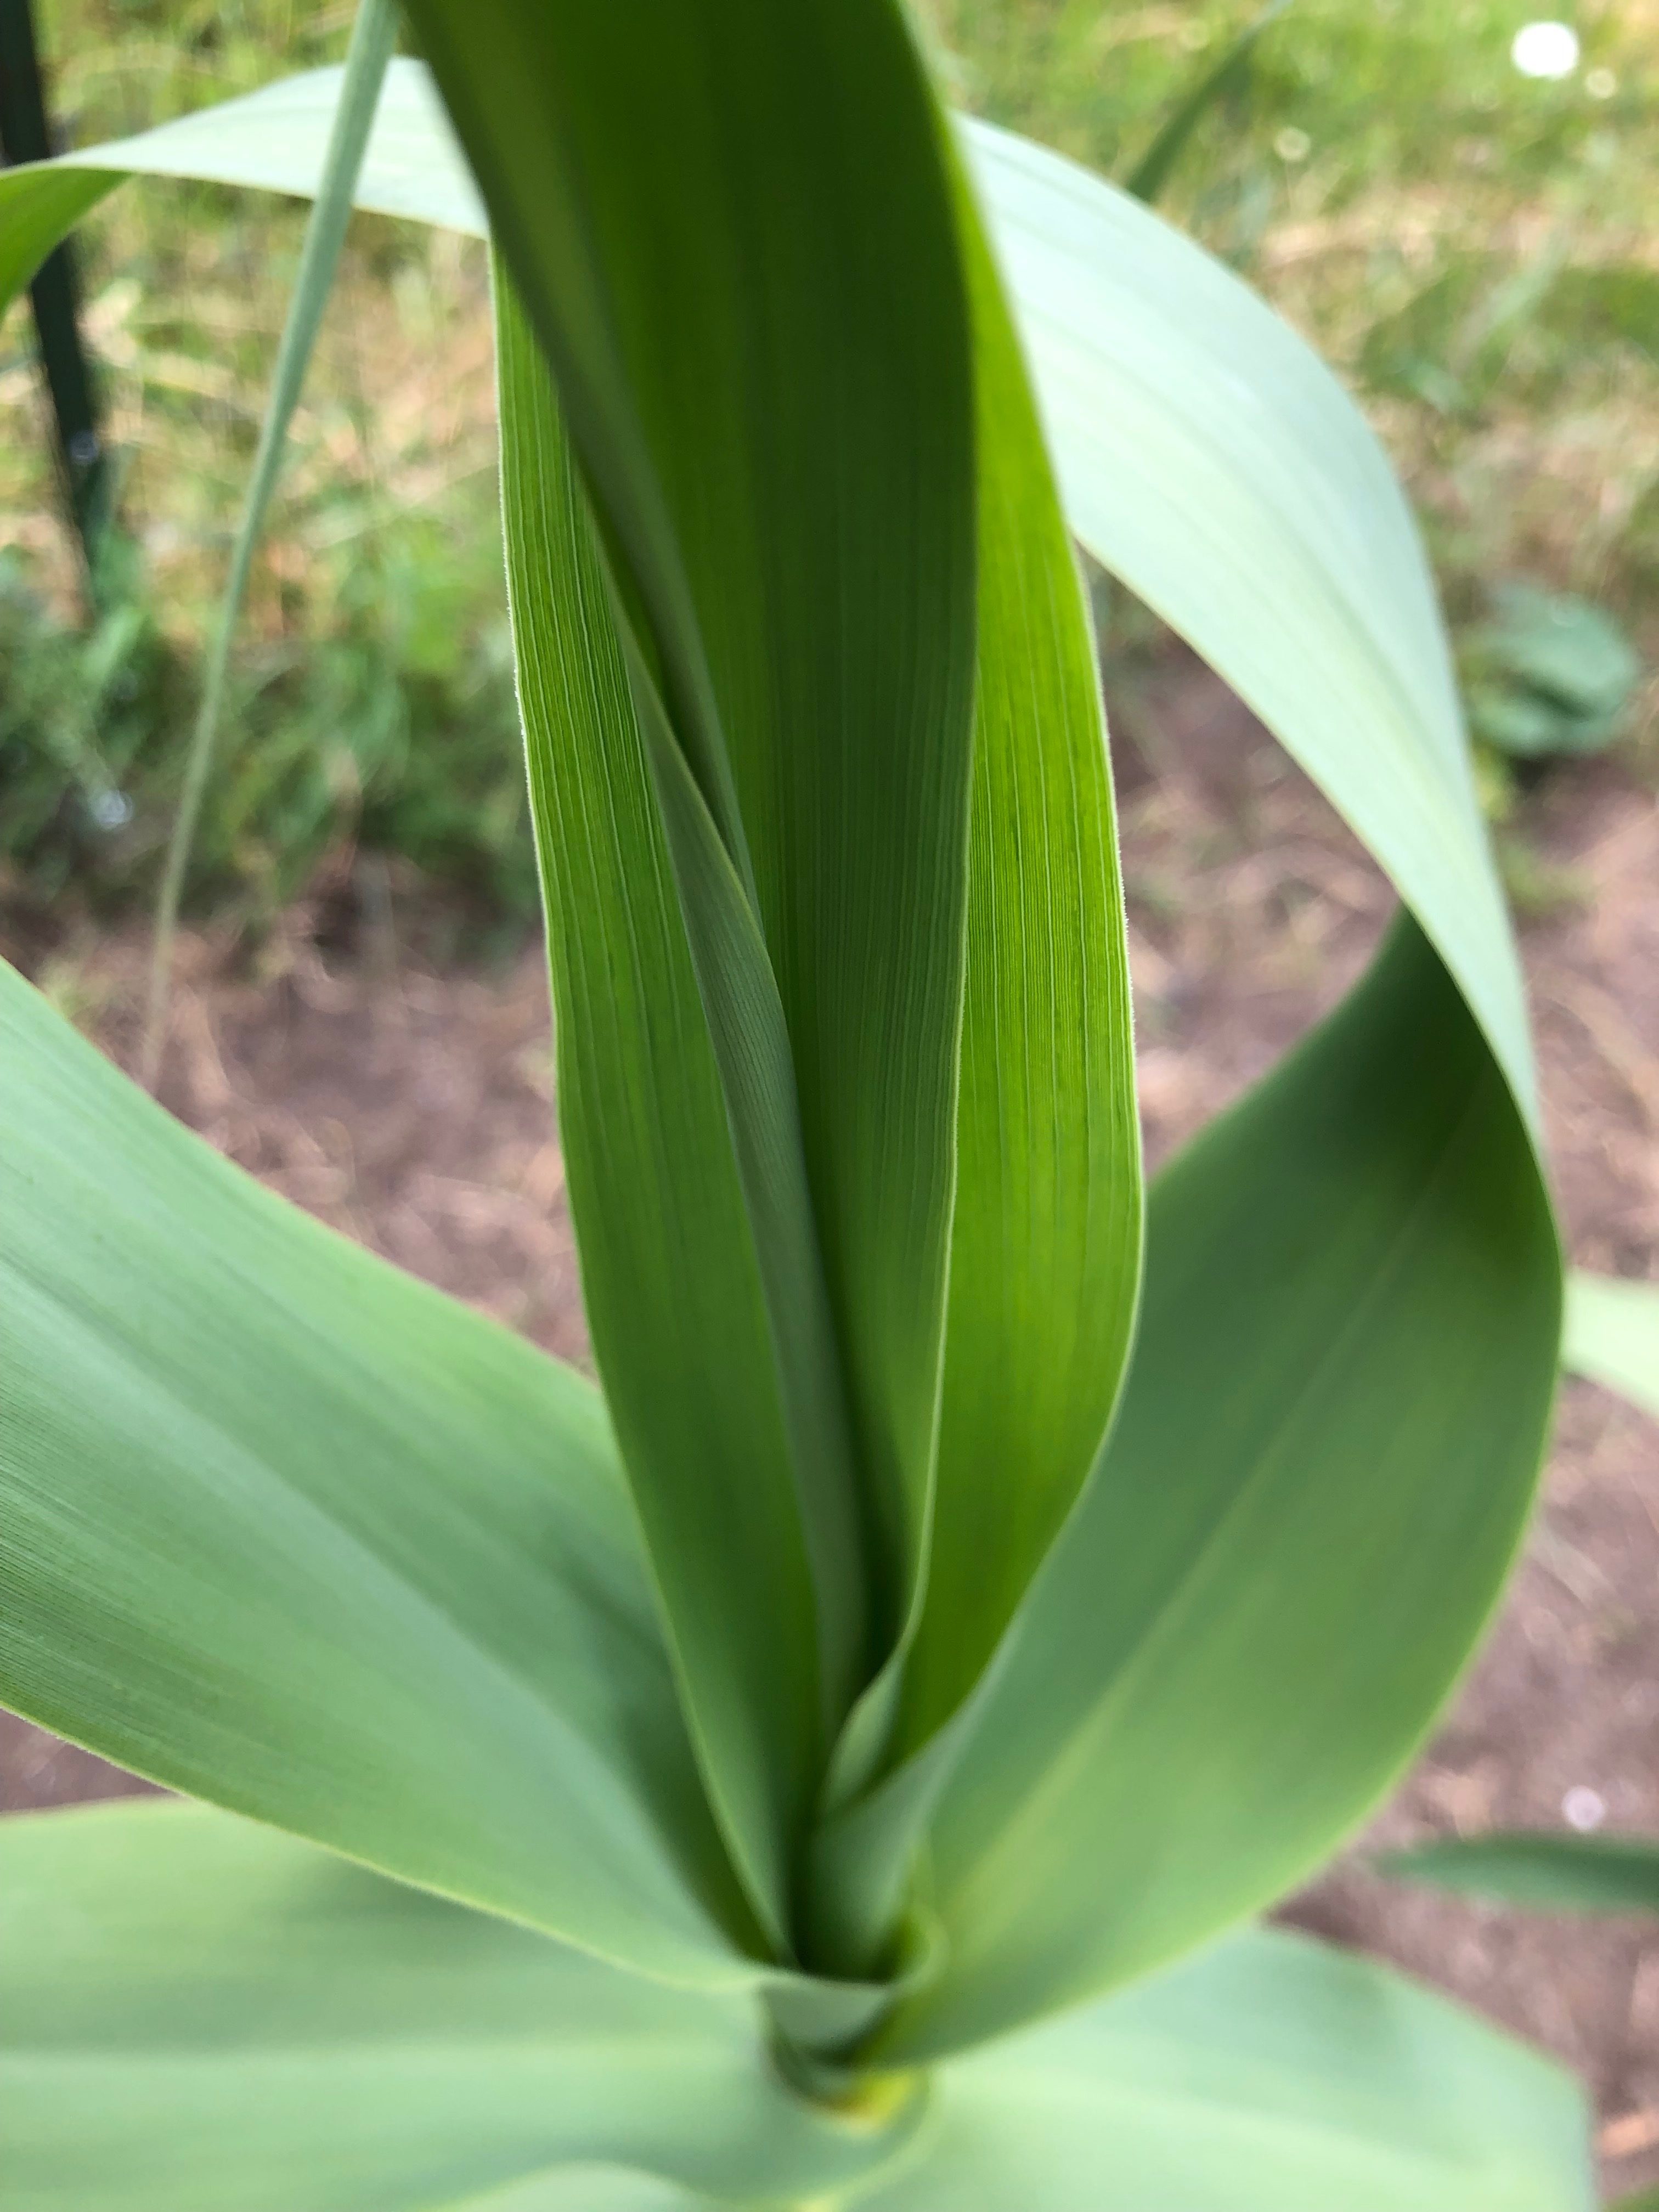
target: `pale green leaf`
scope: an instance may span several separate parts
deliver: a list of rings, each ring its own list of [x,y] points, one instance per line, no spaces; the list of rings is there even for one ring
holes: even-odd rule
[[[1659,1843],[1632,1836],[1539,1832],[1498,1832],[1476,1837],[1445,1838],[1388,1855],[1378,1862],[1380,1870],[1401,1879],[1471,1894],[1492,1902],[1552,1911],[1659,1914]]]
[[[733,1985],[751,1979],[744,1915],[698,1786],[602,1401],[589,1384],[527,1345],[348,1243],[264,1191],[173,1121],[82,1039],[11,969],[0,965],[0,1294],[8,1349],[0,1379],[0,1700],[132,1769],[664,1975]]]
[[[911,2212],[1588,2212],[1593,2200],[1583,2100],[1558,2069],[1383,1969],[1291,1935],[1246,1934],[1138,1990],[945,2066],[929,2100],[896,2099],[884,2125],[853,2124],[802,2105],[776,2086],[744,2002],[657,1988],[520,1929],[384,1881],[306,1845],[200,1808],[127,1802],[0,1823],[0,2106],[8,2212],[689,2212],[732,2198]]]
[[[1659,1287],[1641,1282],[1576,1271],[1569,1277],[1563,1358],[1567,1367],[1625,1396],[1631,1403],[1659,1418]]]
[[[975,121],[965,138],[1042,408],[1071,528],[1102,563],[1164,617],[1234,687],[1325,791],[1391,876],[1469,998],[1528,1115],[1534,1115],[1532,1065],[1517,963],[1471,782],[1452,666],[1419,538],[1386,458],[1354,405],[1304,343],[1236,277],[1128,196],[1067,160]],[[321,70],[120,143],[64,157],[100,179],[72,191],[55,164],[0,177],[8,219],[0,251],[0,299],[122,172],[143,168],[306,193],[315,190],[339,72]],[[394,62],[359,186],[359,204],[480,233],[482,208],[423,69]]]
[[[1330,798],[1392,878],[1470,1001],[1527,1113],[1534,1115],[1532,1066],[1519,968],[1472,782],[1450,660],[1419,541],[1389,464],[1357,409],[1307,345],[1229,271],[1130,198],[1068,161],[987,125],[966,125],[977,179],[1030,358],[1072,527],[1094,556],[1178,631],[1249,704]]]
[[[1152,1191],[1145,1308],[1123,1404],[1095,1481],[1028,1604],[1023,1631],[940,1808],[930,1857],[948,1948],[942,1972],[901,2014],[885,2047],[911,2055],[952,2048],[1152,1968],[1299,1880],[1372,1805],[1415,1747],[1492,1608],[1522,1526],[1545,1436],[1559,1326],[1559,1265],[1547,1200],[1513,1100],[1465,1006],[1419,933],[1402,921],[1369,978],[1276,1072],[1166,1170]]]
[[[943,2068],[939,2113],[915,2161],[857,2202],[866,2212],[1591,2212],[1595,2201],[1585,2100],[1565,2072],[1441,1999],[1373,1963],[1280,1931],[1248,1933],[1134,1990]]]
[[[312,1846],[201,1807],[131,1801],[0,1821],[0,2121],[6,2212],[431,2212],[480,2197],[498,2212],[651,2212],[684,2200],[665,2181],[732,2199],[817,2194],[878,2166],[903,2143],[921,2106],[898,2100],[884,2126],[847,2124],[784,2090],[767,2060],[758,2008],[750,1999],[669,1989],[624,1973],[537,1935],[368,1873]]]

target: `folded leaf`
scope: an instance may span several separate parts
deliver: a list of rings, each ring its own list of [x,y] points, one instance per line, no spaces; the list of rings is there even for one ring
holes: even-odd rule
[[[975,307],[980,550],[976,733],[957,1171],[937,1492],[927,1601],[906,1673],[900,1744],[922,1741],[974,1685],[1091,1467],[1119,1392],[1139,1287],[1142,1182],[1128,973],[1114,811],[1094,639],[1016,334],[971,202],[962,215]]]
[[[7,2212],[427,2212],[480,2197],[497,2212],[648,2212],[687,2201],[671,2183],[744,2200],[816,2195],[878,2167],[903,2145],[922,2106],[899,2098],[884,2124],[839,2122],[787,2093],[768,2063],[753,2002],[647,1983],[530,1932],[374,1875],[307,1844],[198,1806],[129,1802],[0,1821],[0,2112]]]
[[[1418,1744],[1492,1608],[1522,1529],[1545,1436],[1559,1322],[1559,1258],[1534,1155],[1508,1089],[1464,1003],[1419,931],[1402,920],[1368,979],[1263,1085],[1203,1133],[1152,1187],[1144,1311],[1122,1407],[1094,1482],[1028,1604],[1022,1633],[943,1801],[931,1840],[935,1899],[948,1942],[943,1972],[899,2016],[882,2048],[912,2057],[954,2048],[1152,1968],[1299,1880],[1376,1799]]]
[[[651,774],[584,495],[534,337],[503,282],[498,285],[502,483],[515,652],[547,915],[558,1044],[560,1130],[581,1249],[586,1316],[620,1423],[634,1486],[674,1625],[676,1649],[702,1758],[752,1894],[775,1946],[785,1947],[791,1839],[799,1832],[815,1786],[824,1742],[815,1604],[760,1270]],[[836,1512],[840,1468],[820,1455],[799,1504]],[[809,1268],[808,1300],[797,1322],[824,1325],[821,1277]]]
[[[1379,1869],[1398,1878],[1471,1894],[1492,1902],[1553,1911],[1659,1914],[1659,1843],[1635,1837],[1548,1832],[1500,1832],[1467,1838],[1446,1838],[1384,1856]]]
[[[1094,642],[1013,327],[965,185],[959,210],[974,307],[980,545],[976,727],[957,1183],[938,1470],[925,1604],[906,1646],[895,1739],[877,1786],[836,1808],[817,1838],[816,1912],[822,1937],[845,1965],[865,1966],[888,1935],[930,1808],[974,1720],[968,1704],[1094,1462],[1122,1378],[1139,1275],[1141,1179],[1127,955],[1113,809]]]
[[[1567,1367],[1621,1395],[1633,1405],[1659,1418],[1659,1287],[1645,1283],[1575,1271],[1569,1278],[1563,1358]]]
[[[516,622],[522,638],[550,598],[581,605],[558,648],[528,647],[553,697],[534,724],[558,966],[592,972],[626,957],[636,895],[648,940],[678,934],[660,915],[664,877],[678,907],[686,951],[640,965],[637,1021],[686,1041],[699,1135],[644,1205],[657,1100],[640,1090],[645,1047],[598,1020],[561,1028],[561,1052],[588,1092],[570,1173],[583,1253],[623,1295],[594,1300],[594,1341],[665,1601],[709,1784],[769,1926],[782,1930],[789,1856],[832,1734],[897,1638],[921,1575],[933,1463],[951,1188],[972,715],[974,547],[969,350],[946,172],[917,57],[887,0],[661,3],[627,13],[419,0],[413,15],[490,204],[500,251],[550,362],[594,522],[580,582],[572,498],[534,459],[553,434],[505,447]],[[591,903],[572,860],[600,789],[625,790],[613,895]],[[716,1419],[688,1440],[671,1380],[691,1338],[709,1370],[738,1370],[699,1395]],[[729,1155],[747,1216],[707,1250],[705,1296],[687,1297],[709,1216],[699,1182],[729,1182]],[[670,1330],[635,1310],[648,1272],[681,1304]],[[801,1532],[776,1576],[766,1565],[793,1492]],[[771,1344],[745,1318],[730,1333],[726,1284],[746,1316],[757,1283]],[[598,688],[564,671],[599,628]],[[638,1139],[605,1097],[650,1097]],[[589,790],[566,799],[575,750],[587,755]],[[813,1604],[794,1587],[789,1553],[805,1553]],[[505,419],[522,411],[511,360]]]
[[[9,968],[0,965],[0,1294],[8,1352],[0,1378],[0,1701],[139,1772],[325,1843],[394,1874],[528,1922],[653,1973],[732,1986],[755,1978],[743,1951],[753,1936],[700,1790],[601,1401],[573,1371],[319,1226],[230,1166],[125,1079]]]
[[[864,2212],[1591,2212],[1595,2198],[1585,2100],[1566,2073],[1438,1997],[1373,1963],[1281,1931],[1247,1933],[1137,1990],[950,2064],[941,2071],[938,2114],[919,2156],[857,2203]]]

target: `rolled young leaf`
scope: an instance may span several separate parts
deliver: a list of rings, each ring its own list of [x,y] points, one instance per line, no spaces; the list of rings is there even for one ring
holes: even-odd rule
[[[422,2],[414,14],[490,201],[501,249],[551,366],[597,529],[583,557],[547,430],[519,440],[517,370],[507,362],[504,460],[515,622],[524,640],[554,600],[582,608],[560,645],[527,647],[551,696],[530,706],[562,994],[561,1054],[581,1089],[570,1184],[586,1263],[598,1273],[593,1340],[641,1508],[711,1790],[763,1917],[781,1936],[790,1855],[832,1734],[897,1638],[920,1577],[933,1471],[951,1185],[971,733],[974,561],[970,360],[946,174],[917,57],[885,0],[653,7],[640,15]],[[631,900],[647,939],[686,947],[641,963],[627,1034],[605,1007],[578,1014],[573,977],[630,960]],[[594,902],[575,888],[589,848],[621,823],[611,895]],[[651,1180],[659,1112],[690,1122],[698,1127],[676,1171]],[[704,1181],[730,1182],[729,1157],[746,1211],[708,1243]],[[700,1361],[698,1434],[689,1438],[676,1382]],[[654,1275],[678,1311],[639,1313],[639,1281]],[[580,635],[607,668],[565,685]],[[800,1534],[767,1572],[792,1504]],[[702,1104],[676,1099],[678,1052]],[[811,1571],[811,1605],[793,1582],[793,1552]],[[660,1039],[648,1091],[640,1080],[652,1029]],[[770,1344],[749,1325],[757,1283]]]
[[[919,64],[896,12],[878,0],[774,9],[755,0],[653,9],[647,21],[492,5],[485,37],[476,11],[422,0],[416,9],[441,86],[477,167],[505,254],[551,361],[629,612],[679,747],[763,929],[793,1057],[802,1147],[853,1419],[882,1609],[876,1632],[890,1640],[916,1571],[932,1458],[950,1191],[971,724],[974,564],[969,356],[949,193]]]
[[[1553,1911],[1659,1915],[1659,1843],[1636,1837],[1542,1832],[1497,1832],[1475,1838],[1446,1838],[1383,1856],[1377,1863],[1379,1870],[1395,1878],[1470,1894],[1490,1902]]]
[[[1491,1611],[1522,1528],[1545,1436],[1559,1323],[1559,1257],[1536,1162],[1507,1085],[1467,1006],[1415,925],[1402,919],[1368,978],[1276,1071],[1165,1170],[1152,1189],[1144,1310],[1121,1411],[1091,1487],[1027,1605],[1022,1633],[944,1798],[930,1840],[934,1899],[947,1942],[942,1972],[896,2018],[880,2048],[911,2058],[954,2049],[1151,1969],[1295,1883],[1365,1814],[1411,1755]]]
[[[602,1401],[588,1382],[522,1341],[356,1248],[261,1188],[166,1115],[0,963],[0,1301],[8,1347],[0,1378],[0,1702],[141,1773],[309,1837],[404,1878],[523,1920],[648,1972],[728,1987],[754,1983],[756,1938],[700,1791]]]
[[[637,2212],[675,2199],[658,2187],[629,2190],[616,2166],[730,2200],[814,2197],[881,2168],[912,2135],[925,2100],[898,2090],[881,2117],[844,2122],[785,2090],[769,2063],[752,2002],[653,1984],[516,1927],[374,1875],[305,1844],[204,1808],[141,1800],[0,1821],[0,2122],[8,2212],[436,2212],[478,2196],[585,2212]],[[594,2161],[613,2167],[611,2184],[592,2185]]]

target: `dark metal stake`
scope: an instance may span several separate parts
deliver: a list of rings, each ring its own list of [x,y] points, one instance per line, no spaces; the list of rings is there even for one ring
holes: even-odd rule
[[[43,264],[29,289],[40,355],[55,417],[60,459],[73,520],[91,570],[106,514],[107,465],[98,425],[94,389],[77,322],[77,283],[68,244],[58,247]],[[46,158],[52,153],[29,0],[0,0],[0,155],[9,165]]]

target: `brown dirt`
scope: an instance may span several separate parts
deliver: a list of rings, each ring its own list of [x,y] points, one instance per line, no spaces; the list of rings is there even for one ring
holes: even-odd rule
[[[252,963],[201,938],[186,946],[162,1097],[216,1145],[304,1206],[568,1357],[583,1353],[579,1285],[553,1127],[544,982],[536,951],[495,972],[434,972],[420,953],[421,904],[368,862],[330,900],[293,914]],[[1632,1921],[1576,1922],[1490,1910],[1384,1883],[1366,1869],[1375,1845],[1514,1821],[1559,1826],[1568,1790],[1595,1790],[1611,1827],[1659,1832],[1659,1430],[1589,1384],[1565,1387],[1549,1478],[1525,1559],[1493,1632],[1425,1756],[1365,1839],[1287,1909],[1298,1923],[1389,1957],[1559,2053],[1594,2084],[1610,2186],[1659,2179],[1659,1929]],[[1257,1074],[1358,973],[1389,910],[1387,886],[1329,809],[1213,678],[1178,659],[1119,690],[1115,720],[1148,1146],[1158,1158]],[[1572,1253],[1581,1262],[1659,1276],[1659,815],[1650,775],[1627,760],[1580,765],[1530,796],[1514,831],[1518,872],[1555,908],[1523,925],[1556,1184]],[[131,1054],[143,950],[137,936],[58,950],[41,980],[119,1058]],[[135,1786],[97,1760],[0,1715],[0,1808],[70,1801]]]

